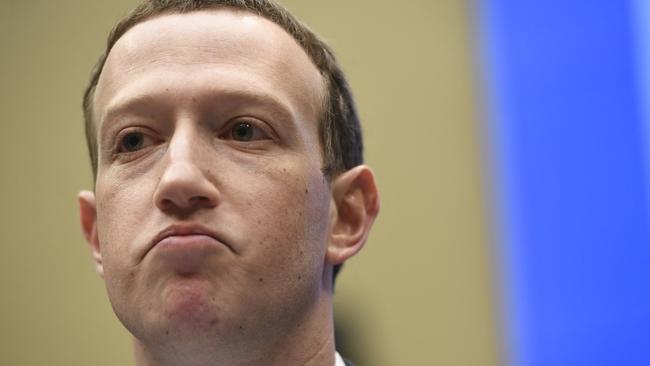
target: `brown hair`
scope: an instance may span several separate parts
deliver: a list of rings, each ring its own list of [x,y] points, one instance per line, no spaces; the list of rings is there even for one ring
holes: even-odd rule
[[[86,136],[94,178],[96,181],[98,166],[98,151],[96,131],[92,116],[94,93],[100,76],[108,55],[117,40],[135,25],[157,15],[168,13],[181,13],[210,8],[231,7],[247,11],[272,21],[281,27],[299,43],[323,76],[325,82],[326,94],[325,103],[319,123],[320,144],[324,154],[322,172],[329,179],[363,162],[363,150],[361,129],[352,94],[344,75],[333,53],[326,43],[282,6],[272,0],[145,0],[116,24],[109,35],[106,48],[91,73],[90,81],[84,94],[83,103]],[[340,269],[339,265],[334,267],[334,278]]]

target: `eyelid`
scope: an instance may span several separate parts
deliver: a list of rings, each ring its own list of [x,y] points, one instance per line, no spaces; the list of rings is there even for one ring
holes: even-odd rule
[[[141,126],[130,126],[121,130],[117,133],[113,142],[113,149],[114,153],[119,154],[128,154],[137,153],[141,151],[154,144],[159,139],[155,137],[153,132],[148,128]],[[144,139],[142,148],[135,151],[122,151],[122,141],[125,136],[132,133],[141,133]]]
[[[248,123],[254,128],[259,129],[263,133],[265,138],[255,140],[251,140],[251,142],[255,141],[259,141],[267,139],[270,140],[277,140],[278,136],[272,126],[267,123],[256,118],[252,117],[243,116],[234,118],[226,124],[223,130],[219,135],[220,139],[226,136],[229,140],[233,139],[231,135],[232,129],[236,124],[241,123]]]

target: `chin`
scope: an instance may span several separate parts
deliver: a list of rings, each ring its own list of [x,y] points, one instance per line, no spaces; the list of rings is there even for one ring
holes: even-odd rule
[[[212,327],[216,326],[218,322],[218,308],[215,295],[211,291],[210,283],[204,279],[180,277],[169,282],[162,294],[161,301],[161,305],[167,321],[172,325],[179,326],[188,325],[195,328]]]

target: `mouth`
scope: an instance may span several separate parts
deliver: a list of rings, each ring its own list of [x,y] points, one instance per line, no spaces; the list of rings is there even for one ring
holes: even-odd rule
[[[232,251],[232,248],[227,244],[213,231],[202,225],[196,224],[174,224],[163,230],[154,237],[149,246],[147,253],[156,248],[162,250],[174,252],[181,252],[199,249],[205,250],[211,247],[226,247]]]

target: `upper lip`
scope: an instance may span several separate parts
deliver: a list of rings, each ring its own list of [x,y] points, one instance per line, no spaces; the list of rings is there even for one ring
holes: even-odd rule
[[[174,236],[202,235],[211,237],[220,243],[224,244],[230,248],[228,245],[223,242],[215,232],[202,225],[198,224],[175,224],[169,226],[157,234],[151,242],[150,249],[166,238]]]

